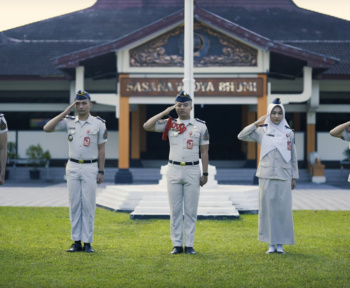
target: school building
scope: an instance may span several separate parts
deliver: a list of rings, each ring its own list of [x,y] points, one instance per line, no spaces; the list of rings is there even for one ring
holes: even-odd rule
[[[181,90],[184,70],[184,0],[98,0],[92,7],[79,11],[12,29],[0,33],[0,112],[5,114],[10,131],[10,141],[16,141],[20,157],[25,157],[25,149],[31,144],[39,143],[52,154],[53,162],[66,160],[68,156],[67,137],[64,131],[46,135],[41,129],[45,122],[64,110],[71,102],[77,90],[83,89],[89,92],[94,102],[93,113],[105,119],[109,132],[109,141],[107,145],[107,163],[126,171],[132,166],[142,166],[145,160],[165,160],[168,156],[168,143],[161,140],[161,133],[146,133],[141,126],[148,118],[160,112],[173,103],[176,95]],[[305,167],[308,154],[316,150],[327,167],[338,167],[348,143],[330,137],[328,133],[335,126],[349,120],[350,98],[350,21],[299,8],[292,0],[215,0],[196,0],[194,10],[194,39],[195,117],[205,120],[210,133],[210,160],[241,161],[243,167],[255,166],[259,152],[256,143],[243,143],[236,138],[243,127],[266,114],[268,103],[278,96],[285,105],[287,121],[295,131],[300,164]]]

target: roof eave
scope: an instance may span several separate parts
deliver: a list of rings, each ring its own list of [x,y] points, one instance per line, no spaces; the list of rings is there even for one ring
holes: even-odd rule
[[[322,55],[298,48],[271,40],[253,32],[245,28],[227,20],[201,8],[197,6],[195,9],[195,17],[206,24],[211,26],[215,26],[224,31],[228,33],[233,34],[245,41],[252,44],[257,46],[263,50],[277,53],[295,58],[306,61],[310,67],[317,68],[324,68],[328,69],[340,60],[338,59],[324,55]]]

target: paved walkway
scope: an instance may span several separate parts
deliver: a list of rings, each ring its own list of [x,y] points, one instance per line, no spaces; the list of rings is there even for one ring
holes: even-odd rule
[[[8,182],[5,186],[0,186],[0,206],[18,206],[41,207],[68,207],[68,197],[66,183],[49,183],[45,182],[35,183],[31,182],[25,183],[12,183]],[[293,210],[350,210],[350,183],[339,185],[339,187],[323,184],[304,183],[298,185],[297,189],[293,191]],[[106,185],[114,185],[114,183],[103,183],[98,187],[98,192],[105,188]]]

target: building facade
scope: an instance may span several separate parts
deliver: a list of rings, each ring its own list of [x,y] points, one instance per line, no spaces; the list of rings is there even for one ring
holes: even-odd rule
[[[45,149],[49,149],[54,159],[66,159],[65,148],[58,144],[61,140],[40,134],[43,123],[65,109],[72,100],[77,90],[84,89],[90,93],[94,102],[93,112],[106,119],[111,138],[107,150],[107,159],[112,160],[122,169],[141,164],[144,159],[167,159],[168,146],[157,133],[146,134],[141,127],[147,118],[163,110],[173,103],[175,95],[181,90],[184,70],[184,14],[183,1],[99,0],[90,8],[9,30],[0,33],[0,112],[5,113],[12,133],[10,137],[19,144],[19,154],[24,151],[25,145],[40,141]],[[290,0],[268,1],[246,0],[220,1],[196,0],[194,11],[194,39],[195,117],[205,119],[211,135],[210,158],[214,160],[241,160],[245,166],[255,166],[260,152],[255,143],[241,143],[236,136],[245,125],[266,114],[268,102],[279,96],[286,106],[287,120],[296,132],[299,158],[301,165],[305,164],[309,152],[318,151],[323,161],[330,167],[341,160],[346,144],[330,138],[327,132],[335,126],[348,120],[347,116],[350,106],[350,22],[333,17],[299,8]]]

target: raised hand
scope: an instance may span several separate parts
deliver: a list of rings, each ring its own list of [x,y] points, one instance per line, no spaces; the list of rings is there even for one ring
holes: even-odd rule
[[[165,109],[163,112],[164,115],[168,115],[171,111],[175,109],[176,105],[177,104],[173,105]]]
[[[269,118],[269,115],[265,115],[261,117],[256,121],[253,123],[257,126],[264,122],[265,121],[268,116]]]
[[[67,107],[64,112],[65,115],[69,115],[74,106],[75,106],[76,102],[77,101],[74,102]]]

